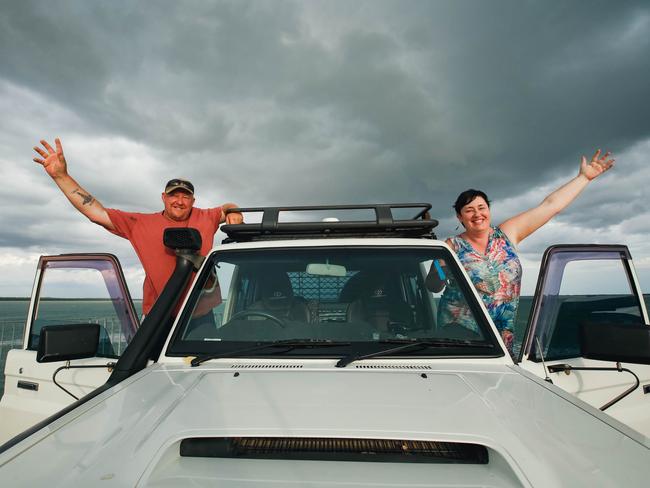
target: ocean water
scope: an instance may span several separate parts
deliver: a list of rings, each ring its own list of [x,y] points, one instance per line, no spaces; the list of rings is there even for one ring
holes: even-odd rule
[[[47,311],[48,317],[54,319],[58,318],[67,319],[83,319],[93,317],[105,317],[114,315],[112,302],[108,300],[46,300],[42,302],[41,309],[42,313]],[[0,299],[0,324],[8,322],[20,322],[25,323],[27,316],[29,304],[29,300],[6,300]],[[142,309],[142,300],[135,300],[134,305],[138,314],[141,315]]]

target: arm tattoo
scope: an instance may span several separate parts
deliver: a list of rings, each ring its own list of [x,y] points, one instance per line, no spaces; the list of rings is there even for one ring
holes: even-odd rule
[[[76,194],[77,194],[82,197],[82,205],[92,205],[92,203],[96,200],[93,196],[88,193],[86,194],[82,192],[78,189],[76,189],[71,193]]]

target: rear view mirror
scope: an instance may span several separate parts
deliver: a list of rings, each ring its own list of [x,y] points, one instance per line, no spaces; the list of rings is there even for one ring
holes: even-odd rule
[[[327,263],[309,263],[306,268],[306,273],[311,275],[322,276],[345,277],[347,273],[346,267],[339,265],[335,265]]]
[[[584,358],[592,359],[627,363],[650,364],[650,327],[642,324],[630,324],[626,325],[603,323],[581,323],[580,336],[581,353]]]
[[[99,342],[100,328],[99,324],[73,324],[65,325],[45,326],[41,329],[36,361],[42,363],[87,358],[95,356],[97,351]]]

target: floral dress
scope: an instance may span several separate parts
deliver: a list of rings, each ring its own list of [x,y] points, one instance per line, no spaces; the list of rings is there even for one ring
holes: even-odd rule
[[[516,315],[519,299],[521,284],[522,268],[514,246],[500,228],[492,227],[485,254],[476,251],[469,242],[459,236],[452,237],[447,241],[456,253],[482,299],[493,321],[505,340],[507,348],[512,352]],[[476,329],[476,323],[464,300],[458,300],[453,296],[461,291],[448,286],[441,298],[440,309],[441,319],[448,323],[455,322],[471,329]]]

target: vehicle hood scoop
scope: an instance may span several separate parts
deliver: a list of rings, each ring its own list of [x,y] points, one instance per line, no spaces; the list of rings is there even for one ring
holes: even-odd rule
[[[376,363],[371,363],[354,365],[355,369],[377,369],[388,370],[392,369],[401,370],[430,370],[433,368],[429,365],[419,364],[410,364],[388,363]]]
[[[282,363],[275,362],[271,363],[241,363],[233,364],[229,367],[232,369],[299,369],[303,368],[303,364],[299,363]]]
[[[388,439],[340,438],[275,437],[209,437],[205,438],[186,438],[180,442],[180,457],[187,457],[241,459],[264,459],[291,460],[377,462],[408,463],[488,464],[488,449],[484,446],[471,443],[402,440]]]

